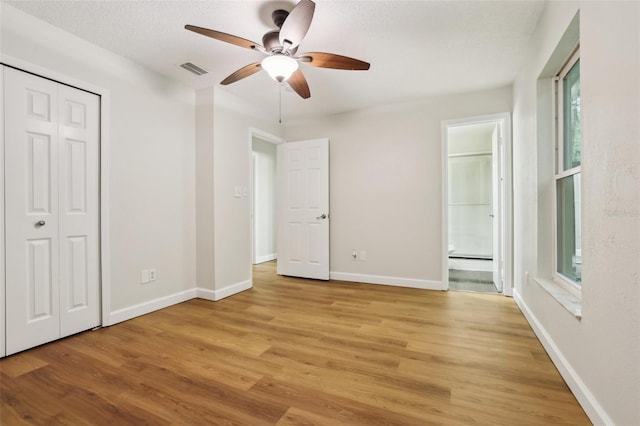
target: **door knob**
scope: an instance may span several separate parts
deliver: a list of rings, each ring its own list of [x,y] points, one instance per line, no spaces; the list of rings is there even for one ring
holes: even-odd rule
[[[316,219],[320,220],[321,219],[326,219],[327,217],[327,215],[323,213],[321,216],[317,216]]]
[[[45,225],[47,223],[43,220],[41,220],[35,223],[36,228],[37,227],[40,227]]]

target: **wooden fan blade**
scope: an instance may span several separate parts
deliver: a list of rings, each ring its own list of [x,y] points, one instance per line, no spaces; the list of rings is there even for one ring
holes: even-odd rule
[[[308,65],[317,67],[347,70],[367,70],[371,67],[369,63],[356,59],[340,55],[320,52],[303,53],[299,57],[300,61]]]
[[[221,32],[201,27],[190,25],[185,25],[185,29],[195,32],[202,35],[235,45],[246,48],[254,50],[259,50],[264,51],[265,49],[260,45],[252,41],[246,39]]]
[[[300,70],[296,70],[287,81],[293,90],[297,93],[304,99],[308,99],[310,96],[310,90],[307,82],[304,76]]]
[[[262,69],[260,61],[246,66],[236,71],[230,75],[221,82],[222,85],[227,85],[252,75],[258,72]]]
[[[288,15],[283,24],[280,30],[279,37],[280,44],[285,48],[292,49],[298,46],[307,33],[312,21],[315,9],[315,3],[310,0],[301,0]]]

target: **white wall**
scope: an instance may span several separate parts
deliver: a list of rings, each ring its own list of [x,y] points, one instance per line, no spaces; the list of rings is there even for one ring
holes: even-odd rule
[[[215,291],[225,293],[228,288],[244,289],[251,285],[252,270],[251,247],[251,203],[249,197],[252,155],[250,129],[254,128],[276,136],[280,135],[281,130],[277,120],[237,98],[225,91],[216,87],[214,97],[215,101],[214,112],[214,145],[213,149],[214,195]],[[234,197],[234,187],[242,187],[243,195],[238,198]]]
[[[1,53],[108,90],[110,95],[109,198],[111,310],[116,311],[195,288],[195,194],[194,171],[195,147],[194,92],[145,69],[128,60],[78,38],[2,3],[1,18]],[[157,268],[156,283],[139,285],[140,269]]]
[[[492,212],[492,157],[490,153],[481,155],[469,155],[452,157],[448,157],[448,212],[449,218],[448,225],[449,237],[448,242],[456,247],[451,256],[478,256],[489,258],[493,257],[493,220],[491,216]]]
[[[357,281],[379,277],[386,283],[401,282],[405,278],[417,287],[441,288],[443,255],[441,246],[442,212],[442,149],[441,121],[511,111],[512,92],[509,87],[479,92],[429,98],[416,102],[286,124],[286,140],[294,140],[330,137],[330,194],[331,216],[330,268],[333,276]],[[353,261],[351,255],[353,249],[367,251],[367,261]]]
[[[196,91],[196,227],[197,231],[196,242],[197,287],[209,291],[215,291],[215,267],[214,262],[215,258],[214,219],[214,171],[213,167],[214,161],[214,88],[210,87]]]
[[[623,425],[640,424],[640,239],[640,131],[639,127],[640,107],[640,4],[636,2],[550,2],[533,38],[528,58],[514,85],[514,240],[516,292],[520,302],[560,370],[592,420],[598,424],[606,423]],[[547,239],[536,237],[550,231],[538,217],[538,203],[550,204],[547,195],[548,182],[538,180],[538,175],[551,167],[552,156],[541,157],[545,126],[537,126],[537,121],[549,118],[537,116],[538,102],[543,100],[544,92],[537,96],[537,79],[579,8],[580,12],[581,84],[583,115],[582,171],[583,227],[583,245],[582,320],[576,319],[535,282],[534,277],[551,267],[538,254],[537,246],[550,244]],[[525,280],[525,272],[529,272],[530,280]]]
[[[485,123],[480,124],[473,124],[461,126],[456,126],[448,128],[448,154],[489,153],[492,151],[492,131],[486,131],[489,126]],[[495,128],[496,124],[491,124],[491,127]]]
[[[277,255],[277,244],[276,235],[277,223],[276,200],[276,144],[265,141],[254,136],[252,144],[254,163],[253,185],[254,191],[254,262],[259,263],[275,259]]]

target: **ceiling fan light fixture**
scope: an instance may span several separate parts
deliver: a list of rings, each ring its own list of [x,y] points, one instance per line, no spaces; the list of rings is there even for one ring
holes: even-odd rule
[[[275,80],[281,83],[289,78],[298,68],[298,62],[294,59],[288,56],[281,54],[274,54],[263,59],[260,66]]]

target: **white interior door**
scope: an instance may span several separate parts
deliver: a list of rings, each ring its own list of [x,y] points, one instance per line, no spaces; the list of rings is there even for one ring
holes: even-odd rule
[[[278,257],[277,274],[325,280],[329,280],[329,139],[292,142],[278,145],[277,151],[279,208],[278,213]]]
[[[502,179],[500,165],[501,160],[500,151],[500,125],[496,124],[492,134],[492,220],[492,225],[493,267],[493,281],[499,293],[503,291],[503,283],[501,271],[502,267],[501,222],[501,185]]]
[[[99,104],[96,96],[38,77],[9,68],[4,69],[6,266],[6,354],[12,353],[99,325],[98,226],[98,148]]]

